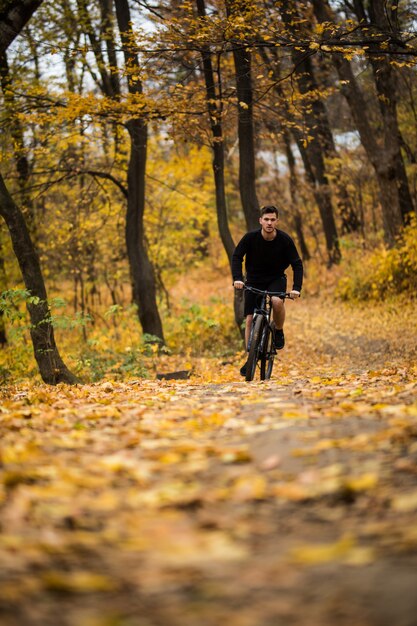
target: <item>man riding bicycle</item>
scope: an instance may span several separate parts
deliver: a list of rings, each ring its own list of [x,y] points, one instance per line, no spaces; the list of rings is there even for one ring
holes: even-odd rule
[[[236,247],[232,259],[233,286],[241,290],[244,286],[242,267],[243,260],[245,256],[246,285],[259,289],[274,292],[285,292],[287,285],[285,270],[291,265],[293,272],[293,287],[291,293],[292,299],[300,296],[303,279],[303,265],[293,240],[287,233],[276,228],[279,217],[277,208],[272,205],[261,207],[261,214],[259,221],[261,228],[245,234]],[[285,319],[285,310],[284,301],[278,297],[272,297],[275,344],[276,349],[282,349],[285,344],[283,328]],[[257,295],[247,290],[245,296],[244,314],[246,318],[245,336],[246,348],[248,344]],[[242,376],[246,376],[246,362],[240,370]]]

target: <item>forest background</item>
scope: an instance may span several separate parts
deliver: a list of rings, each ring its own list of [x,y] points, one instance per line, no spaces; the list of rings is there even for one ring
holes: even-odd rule
[[[275,203],[281,208],[281,227],[294,237],[306,267],[305,295],[355,302],[414,296],[417,283],[417,226],[415,216],[417,165],[416,9],[412,2],[310,0],[297,2],[196,1],[151,3],[125,0],[59,0],[53,3],[3,0],[1,31],[1,163],[0,210],[5,222],[0,231],[1,311],[1,375],[4,382],[35,376],[38,368],[45,383],[95,381],[104,378],[152,376],[170,354],[172,367],[190,368],[196,354],[230,358],[241,350],[241,301],[233,299],[229,266],[234,245],[246,230],[257,227],[259,205]]]
[[[0,216],[0,321],[0,622],[6,626],[219,626],[316,625],[415,626],[417,574],[417,395],[415,290],[417,286],[417,165],[416,6],[411,0],[179,1],[113,0],[0,0]],[[279,204],[282,228],[295,238],[307,273],[301,299],[287,304],[286,342],[269,381],[244,382],[237,371],[243,360],[241,301],[232,289],[229,258],[242,233],[258,226],[259,205]],[[175,380],[156,378],[171,371]]]

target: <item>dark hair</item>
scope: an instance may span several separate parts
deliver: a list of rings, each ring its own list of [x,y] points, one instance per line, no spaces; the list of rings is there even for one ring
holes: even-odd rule
[[[274,213],[278,219],[279,216],[277,207],[273,205],[265,205],[260,208],[260,216],[262,217],[266,214],[270,213]]]

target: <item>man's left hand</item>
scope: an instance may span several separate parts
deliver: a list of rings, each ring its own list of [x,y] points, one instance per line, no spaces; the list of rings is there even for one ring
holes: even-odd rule
[[[300,292],[296,290],[291,290],[290,295],[291,298],[294,299],[299,298],[300,296]]]

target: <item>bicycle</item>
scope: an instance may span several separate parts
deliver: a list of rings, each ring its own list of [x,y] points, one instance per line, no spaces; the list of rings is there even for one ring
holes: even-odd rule
[[[248,344],[248,355],[245,379],[251,382],[254,378],[258,361],[260,368],[260,380],[269,380],[271,376],[273,367],[274,359],[277,352],[274,341],[274,327],[271,320],[272,312],[272,297],[276,296],[282,299],[288,298],[293,299],[290,293],[284,292],[269,292],[245,285],[244,289],[262,296],[260,300],[259,305],[255,307],[251,329]]]

